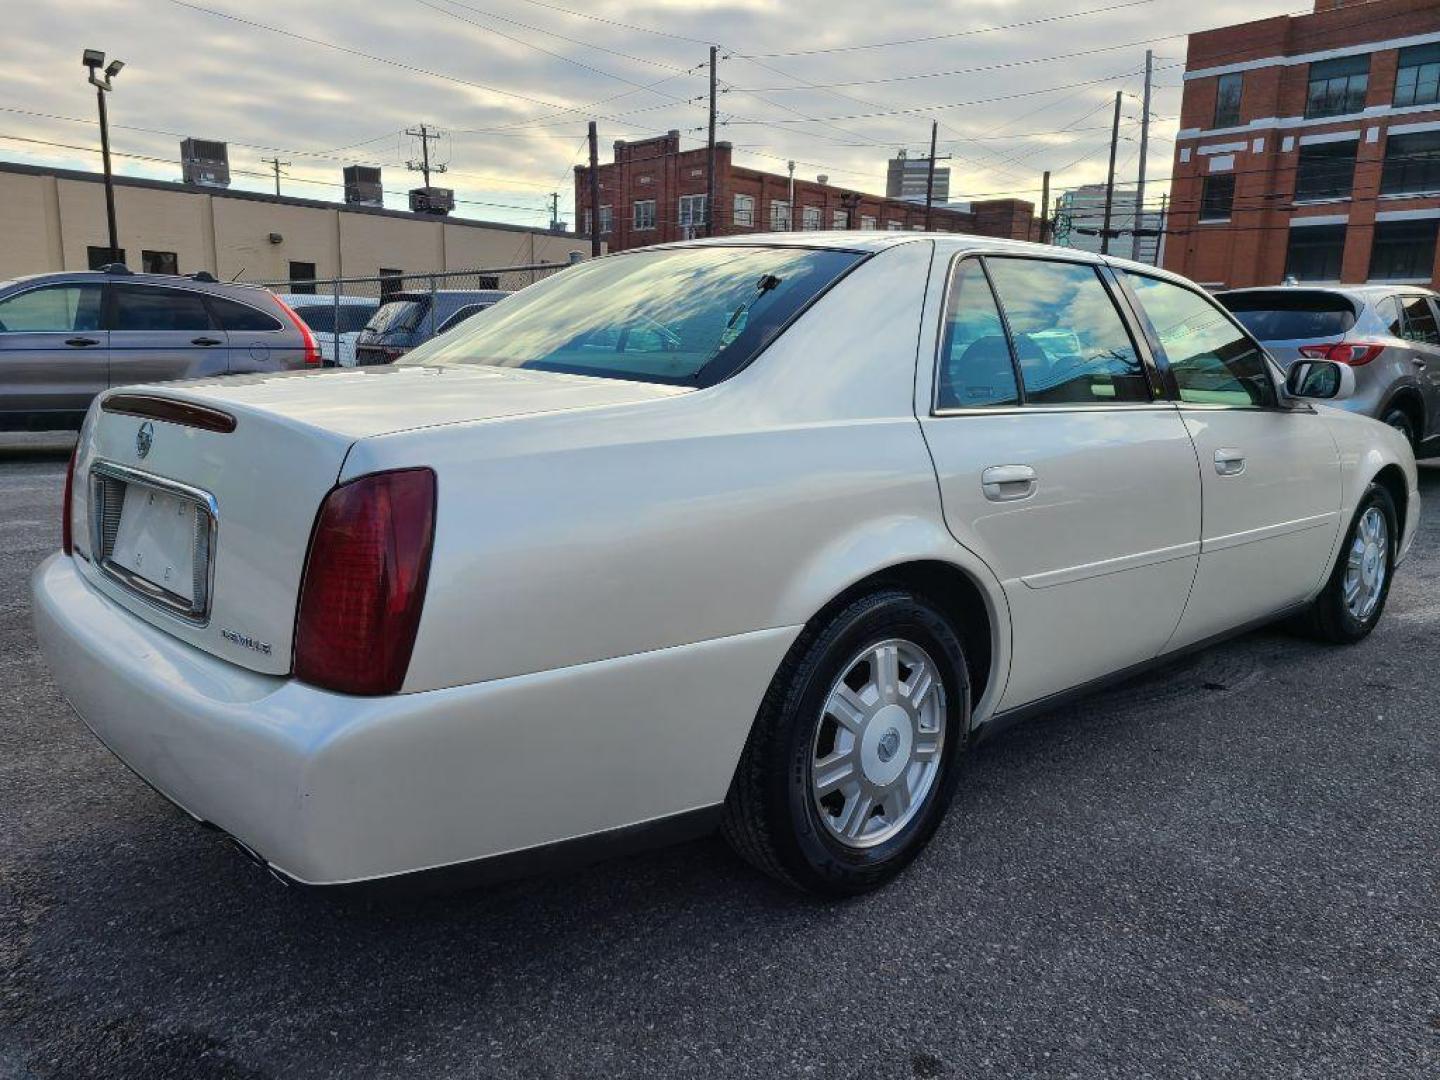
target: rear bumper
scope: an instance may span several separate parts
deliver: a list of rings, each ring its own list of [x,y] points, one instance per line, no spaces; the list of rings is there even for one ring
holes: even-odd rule
[[[88,728],[143,779],[195,817],[229,833],[282,875],[305,884],[345,884],[489,859],[713,807],[722,803],[754,712],[741,703],[757,701],[799,628],[782,628],[468,686],[378,698],[338,696],[292,680],[245,670],[178,640],[129,614],[85,582],[72,559],[56,553],[39,566],[31,580],[36,635],[60,687]]]

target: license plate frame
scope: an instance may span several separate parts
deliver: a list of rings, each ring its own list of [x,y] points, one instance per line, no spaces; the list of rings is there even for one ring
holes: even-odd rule
[[[215,498],[200,489],[124,466],[99,461],[90,468],[90,529],[93,562],[102,572],[140,600],[196,625],[203,625],[209,621],[218,515]],[[152,578],[142,559],[147,554],[168,563],[173,589],[167,587],[163,571]],[[184,516],[186,511],[193,511],[187,524],[192,538],[188,551],[178,551],[188,528],[181,521],[169,520],[170,515]]]

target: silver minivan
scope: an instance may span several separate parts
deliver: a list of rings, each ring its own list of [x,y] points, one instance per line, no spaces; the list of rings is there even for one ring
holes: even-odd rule
[[[105,270],[50,273],[0,282],[0,429],[52,430],[79,427],[94,396],[112,386],[216,375],[273,371],[322,365],[322,356],[312,331],[284,305],[263,288],[219,282],[206,273],[190,277],[133,273],[115,265]]]
[[[1377,418],[1406,434],[1418,456],[1440,452],[1440,297],[1422,286],[1390,285],[1254,288],[1221,292],[1215,296],[1266,348],[1285,370],[1300,357],[1344,362],[1354,370],[1356,390],[1340,407]]]

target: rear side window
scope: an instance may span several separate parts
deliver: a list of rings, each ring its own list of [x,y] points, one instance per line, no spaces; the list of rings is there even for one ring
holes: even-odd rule
[[[275,318],[248,305],[217,296],[212,295],[207,297],[207,302],[214,313],[219,326],[228,331],[271,331],[283,329],[283,325]]]
[[[936,397],[937,408],[944,409],[1015,405],[1018,401],[1018,390],[1012,357],[998,308],[980,260],[970,257],[959,262],[951,283],[942,343]]]
[[[0,301],[0,332],[23,333],[94,331],[100,329],[102,288],[98,285],[56,285],[33,289]]]
[[[1262,342],[1339,337],[1348,331],[1356,322],[1355,308],[1345,297],[1332,293],[1288,289],[1271,292],[1252,292],[1223,294],[1217,298],[1253,336]]]
[[[376,333],[408,331],[416,327],[428,307],[428,301],[416,299],[393,300],[382,304],[368,322],[364,328]]]
[[[1412,296],[1400,297],[1404,313],[1404,330],[1402,336],[1408,340],[1431,345],[1440,344],[1440,329],[1437,324],[1429,302],[1425,296]]]
[[[1144,364],[1108,291],[1093,265],[1029,259],[987,257],[985,261],[1008,323],[1028,405],[1111,404],[1151,401]]]
[[[1276,394],[1261,349],[1234,326],[1223,310],[1207,297],[1167,281],[1127,272],[1126,276],[1137,296],[1176,382],[1182,402],[1259,407],[1276,405]]]
[[[336,313],[338,309],[339,321],[338,329],[340,333],[357,333],[365,327],[376,311],[376,307],[363,304],[342,304],[337,308],[329,304],[320,303],[292,307],[298,316],[317,334],[333,334],[336,330]]]
[[[115,311],[113,331],[196,331],[211,329],[210,317],[201,296],[185,290],[134,285],[114,285]]]

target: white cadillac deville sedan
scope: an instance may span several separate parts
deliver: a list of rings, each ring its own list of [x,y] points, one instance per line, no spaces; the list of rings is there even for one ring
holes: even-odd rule
[[[1351,369],[1324,360],[1296,364],[1286,384],[1253,338],[1193,284],[1152,268],[1065,250],[961,236],[794,233],[651,248],[589,261],[532,287],[389,367],[115,389],[92,406],[67,482],[63,546],[32,579],[38,636],[63,691],[98,737],[152,786],[295,882],[337,885],[472,865],[490,871],[716,827],[756,866],[804,890],[847,895],[886,881],[928,842],[957,787],[963,755],[979,736],[1061,697],[1268,620],[1291,615],[1332,643],[1360,640],[1381,618],[1392,574],[1414,536],[1419,504],[1412,451],[1394,430],[1322,403],[1354,389]]]

